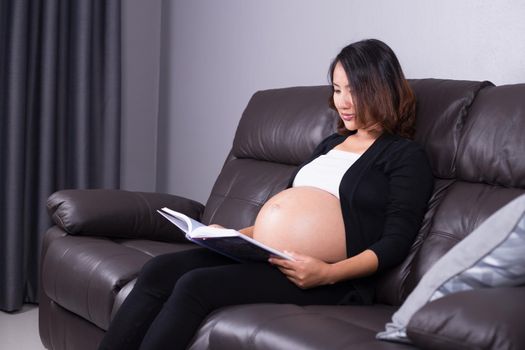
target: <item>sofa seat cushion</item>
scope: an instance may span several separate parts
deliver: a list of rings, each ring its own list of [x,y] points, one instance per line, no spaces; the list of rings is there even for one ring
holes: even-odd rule
[[[383,305],[365,306],[309,306],[303,307],[295,305],[269,304],[252,304],[229,307],[219,310],[208,317],[193,340],[190,349],[255,349],[259,350],[268,349],[356,349],[412,349],[407,345],[382,342],[375,339],[375,335],[390,318],[395,311],[395,307]]]
[[[525,286],[509,287],[478,289],[454,293],[427,304],[414,314],[407,326],[407,332],[414,345],[423,349],[441,350],[454,349],[460,350],[479,349],[525,349],[525,335],[522,328],[525,323]]]
[[[44,293],[52,300],[62,307],[84,318],[103,329],[107,329],[111,316],[116,311],[114,305],[118,294],[117,302],[119,306],[131,288],[125,288],[126,295],[119,293],[122,288],[130,284],[136,277],[144,264],[154,256],[167,253],[191,249],[197,246],[186,243],[169,243],[144,240],[113,240],[96,237],[61,235],[56,234],[54,239],[46,241],[47,246],[42,261],[43,285]],[[53,227],[49,231],[61,231],[58,227]]]

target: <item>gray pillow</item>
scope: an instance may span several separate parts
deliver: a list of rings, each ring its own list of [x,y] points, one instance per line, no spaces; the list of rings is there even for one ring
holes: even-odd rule
[[[441,257],[427,272],[397,312],[393,315],[392,322],[387,324],[385,331],[376,334],[377,339],[400,342],[411,343],[406,334],[406,327],[413,315],[427,303],[451,293],[478,288],[513,286],[525,284],[525,195],[522,195],[500,209],[492,215],[470,234]]]

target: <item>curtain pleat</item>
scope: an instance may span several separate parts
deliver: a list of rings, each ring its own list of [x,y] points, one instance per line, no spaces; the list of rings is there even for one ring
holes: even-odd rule
[[[42,235],[51,224],[44,205],[47,197],[56,190],[68,188],[119,188],[120,173],[120,0],[0,0],[0,309],[6,311],[18,310],[25,302],[38,302],[39,262]]]

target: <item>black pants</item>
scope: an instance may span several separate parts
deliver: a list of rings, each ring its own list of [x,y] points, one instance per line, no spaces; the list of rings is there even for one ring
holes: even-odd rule
[[[229,305],[270,302],[275,303],[291,303],[300,305],[321,304],[337,304],[351,287],[351,282],[346,282],[304,290],[297,287],[276,268],[266,263],[240,264],[203,248],[162,255],[152,259],[144,266],[133,289],[115,316],[99,348],[115,350],[120,349],[185,349],[207,315],[214,310]]]

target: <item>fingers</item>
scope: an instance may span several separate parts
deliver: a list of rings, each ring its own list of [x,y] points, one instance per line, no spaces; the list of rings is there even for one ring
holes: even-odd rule
[[[285,259],[277,258],[271,258],[270,257],[269,262],[275,266],[285,275],[290,278],[291,277],[295,276],[297,268],[293,262]]]
[[[279,267],[287,268],[288,269],[292,268],[294,264],[293,264],[294,262],[292,261],[280,258],[273,257],[269,259],[269,261],[270,263]]]
[[[293,283],[298,287],[302,289],[304,289],[308,288],[304,279],[298,277],[297,272],[293,270],[288,270],[279,268],[284,275]]]
[[[312,268],[312,264],[316,261],[311,257],[295,253],[285,252],[294,258],[296,260],[289,260],[276,257],[269,258],[269,262],[276,266],[288,279],[298,287],[305,290],[315,284],[315,273],[308,272],[308,267]]]
[[[293,263],[296,263],[304,260],[309,257],[294,252],[286,251],[285,249],[284,253],[292,257],[293,259],[294,260],[290,260],[277,257],[273,257],[269,259],[269,262],[275,265],[284,266],[288,267],[289,268],[293,266],[298,266]]]
[[[295,277],[294,276],[294,271],[292,270],[282,268],[278,268],[283,274],[289,278]]]
[[[279,267],[278,267],[281,272],[293,283],[297,286],[301,288],[303,288],[303,283],[297,276],[297,272],[294,270],[287,269]]]
[[[302,277],[301,279],[301,273],[298,268],[294,264],[287,260],[281,259],[276,259],[274,260],[279,260],[278,262],[274,264],[290,281],[299,287],[302,288],[304,287],[304,282]]]
[[[283,252],[289,255],[297,261],[305,260],[310,257],[308,257],[308,256],[294,252],[286,251],[286,250]]]

